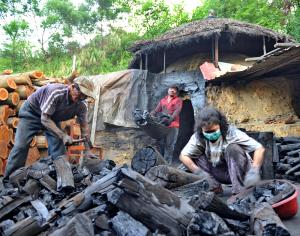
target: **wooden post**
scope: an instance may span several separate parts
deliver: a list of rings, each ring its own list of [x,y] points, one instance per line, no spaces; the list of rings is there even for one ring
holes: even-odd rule
[[[140,55],[140,70],[144,69],[143,68],[143,61],[142,54],[138,54]]]
[[[101,87],[100,84],[97,84],[96,87],[96,95],[94,108],[92,124],[91,133],[91,141],[94,147],[95,145],[96,147],[95,143],[96,137],[96,129],[97,123],[98,111],[100,100],[101,91]]]
[[[164,49],[163,62],[163,69],[165,75],[166,73],[166,52]]]
[[[214,64],[216,68],[219,68],[218,61],[219,63],[219,49],[218,44],[219,46],[218,42],[219,40],[217,36],[215,34],[214,37]]]
[[[266,52],[266,47],[265,36],[263,36],[263,53],[264,55],[268,52]]]
[[[145,70],[148,70],[148,54],[146,54],[145,68]]]

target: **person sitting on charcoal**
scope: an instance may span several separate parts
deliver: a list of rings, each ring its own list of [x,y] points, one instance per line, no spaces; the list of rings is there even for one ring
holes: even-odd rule
[[[265,149],[262,145],[252,138],[232,125],[229,125],[225,116],[219,111],[212,107],[205,107],[200,112],[199,118],[196,121],[196,131],[181,152],[180,160],[189,170],[196,174],[201,175],[206,174],[211,180],[211,189],[219,194],[223,191],[221,184],[232,184],[232,193],[237,194],[242,191],[244,187],[252,186],[260,180],[260,171],[264,158],[264,153]],[[248,153],[253,152],[253,161]]]
[[[4,185],[9,185],[9,176],[16,170],[24,166],[26,161],[30,143],[31,143],[33,137],[41,130],[45,130],[45,134],[48,142],[48,154],[54,158],[65,154],[66,150],[65,145],[69,145],[73,142],[72,138],[60,129],[60,122],[74,118],[76,116],[81,128],[82,137],[85,137],[86,156],[92,156],[89,148],[90,142],[88,135],[87,105],[85,99],[94,96],[93,91],[94,87],[93,83],[84,77],[77,77],[71,85],[57,84],[49,84],[42,87],[29,96],[22,106],[19,112],[19,121],[16,133],[14,146],[9,155],[3,180]]]
[[[177,85],[173,85],[168,88],[168,95],[161,99],[156,107],[150,114],[155,117],[160,117],[160,123],[170,128],[170,130],[164,139],[160,140],[160,144],[162,151],[164,157],[167,162],[171,164],[172,163],[173,153],[178,134],[179,122],[179,114],[181,110],[182,106],[182,101],[177,95],[179,89]]]

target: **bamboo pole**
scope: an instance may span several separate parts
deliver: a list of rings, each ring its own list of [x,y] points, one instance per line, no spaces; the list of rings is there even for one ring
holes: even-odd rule
[[[23,99],[27,99],[34,91],[34,88],[30,86],[23,85],[19,85],[18,87],[17,85],[16,91],[19,95],[21,100],[22,99],[23,101]]]
[[[19,94],[15,92],[11,92],[10,94],[9,92],[8,98],[4,101],[2,101],[1,100],[0,105],[6,105],[17,106],[20,100]]]
[[[17,86],[13,79],[11,78],[0,77],[0,88],[5,88],[9,90],[15,90]]]

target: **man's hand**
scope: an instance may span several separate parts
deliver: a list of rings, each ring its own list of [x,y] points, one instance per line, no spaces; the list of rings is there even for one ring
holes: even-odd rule
[[[72,145],[73,143],[73,138],[70,136],[66,134],[63,136],[63,142],[65,146]]]
[[[244,186],[247,187],[253,186],[258,182],[260,181],[260,169],[257,167],[251,167],[249,171],[247,173],[244,180]]]

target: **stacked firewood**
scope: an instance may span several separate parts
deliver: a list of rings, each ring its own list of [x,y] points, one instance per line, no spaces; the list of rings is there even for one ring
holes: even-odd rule
[[[300,137],[283,137],[279,138],[276,138],[276,144],[278,153],[279,161],[276,165],[275,169],[276,171],[276,178],[288,179],[291,180],[295,181],[300,182]]]
[[[57,82],[61,82],[57,79],[47,79],[42,71],[36,71],[24,73],[16,74],[12,74],[12,71],[6,69],[0,76],[0,176],[3,174],[7,160],[9,152],[14,144],[15,133],[18,123],[18,113],[21,107],[24,102],[38,87],[48,83]],[[37,160],[40,156],[39,151],[40,148],[47,148],[47,143],[45,137],[42,133],[32,140],[30,147],[28,158],[28,163],[31,163]]]
[[[27,235],[70,235],[74,236],[103,235],[146,235],[242,235],[249,234],[264,235],[271,226],[275,235],[290,235],[269,204],[265,203],[257,206],[254,210],[243,214],[231,208],[213,193],[208,191],[209,187],[208,182],[201,177],[164,165],[154,166],[147,171],[145,176],[125,166],[117,168],[112,160],[86,159],[83,165],[71,165],[67,156],[42,158],[31,166],[19,169],[10,178],[11,183],[17,188],[4,188],[0,194],[0,231],[4,236]],[[267,223],[265,217],[269,217]]]

